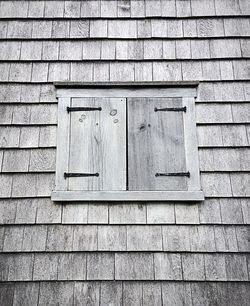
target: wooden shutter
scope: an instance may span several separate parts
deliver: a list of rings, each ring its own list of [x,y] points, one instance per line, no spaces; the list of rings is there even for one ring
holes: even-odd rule
[[[70,119],[70,139],[68,176],[68,190],[122,190],[126,190],[126,103],[125,99],[117,98],[71,98],[71,108],[69,113]],[[75,173],[82,174],[98,174],[98,176],[87,176],[71,177],[70,175]],[[76,111],[78,107],[91,108],[87,111]],[[96,108],[98,110],[90,110]]]
[[[128,98],[128,107],[128,190],[187,190],[187,177],[181,174],[187,174],[185,156],[183,118],[186,114],[182,110],[182,98]],[[170,174],[170,176],[160,176],[165,174]],[[163,109],[170,108],[170,110],[163,111]],[[155,111],[156,107],[160,111]],[[171,108],[177,109],[171,111]],[[161,174],[159,177],[155,174]],[[176,174],[179,176],[174,176]]]

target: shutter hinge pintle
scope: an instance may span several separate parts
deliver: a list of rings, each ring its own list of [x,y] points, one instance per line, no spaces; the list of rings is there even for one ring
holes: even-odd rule
[[[91,177],[96,176],[94,177],[99,177],[99,173],[66,173],[65,171],[64,176],[65,179],[69,177]]]
[[[100,107],[68,107],[66,108],[68,113],[70,112],[85,111],[100,111],[103,109]]]
[[[159,108],[155,107],[154,110],[155,112],[162,111],[166,111],[181,112],[181,111],[185,112],[187,111],[187,107],[185,106],[186,107],[176,108]]]
[[[189,172],[170,173],[156,173],[155,175],[156,177],[167,176],[181,176],[190,177],[190,172],[188,171]]]

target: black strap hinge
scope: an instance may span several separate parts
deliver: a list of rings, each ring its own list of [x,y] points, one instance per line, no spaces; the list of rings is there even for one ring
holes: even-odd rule
[[[68,113],[70,112],[85,111],[100,111],[103,109],[100,107],[67,107],[67,111]]]
[[[156,173],[155,175],[156,177],[169,176],[181,176],[190,177],[190,172],[181,172],[177,173]]]
[[[154,109],[155,112],[162,111],[166,111],[181,112],[185,112],[187,111],[187,107],[185,106],[186,107],[176,108],[160,108],[160,109],[156,107]]]
[[[96,176],[94,177],[99,177],[99,173],[64,173],[64,177],[65,179],[69,177],[91,177]]]

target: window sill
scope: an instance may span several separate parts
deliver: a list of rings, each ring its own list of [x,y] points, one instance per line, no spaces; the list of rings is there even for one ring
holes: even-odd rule
[[[203,191],[53,191],[51,197],[52,201],[145,201],[200,201],[204,200],[204,195]]]

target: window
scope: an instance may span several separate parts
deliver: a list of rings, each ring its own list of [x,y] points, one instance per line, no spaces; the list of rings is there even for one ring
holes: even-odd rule
[[[195,109],[196,83],[178,84],[161,83],[139,84],[135,83],[129,84],[87,84],[66,86],[62,83],[57,83],[58,107],[58,129],[57,146],[56,187],[52,194],[52,200],[57,201],[180,201],[196,201],[203,200],[203,193],[200,188],[200,183],[198,159],[198,150],[196,138]]]

